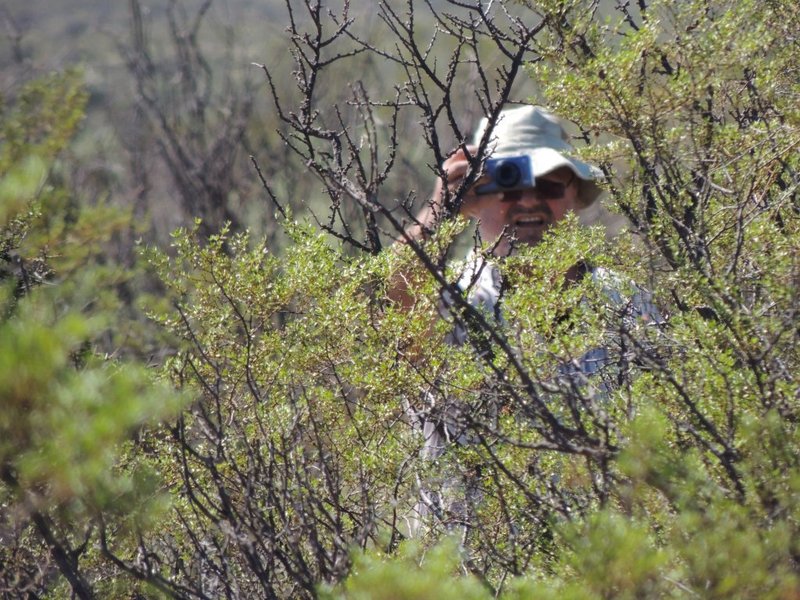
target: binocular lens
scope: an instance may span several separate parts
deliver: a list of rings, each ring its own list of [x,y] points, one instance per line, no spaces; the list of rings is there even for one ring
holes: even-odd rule
[[[521,178],[521,172],[519,166],[513,162],[508,161],[498,165],[495,172],[495,180],[498,186],[505,188],[512,187],[518,184]]]

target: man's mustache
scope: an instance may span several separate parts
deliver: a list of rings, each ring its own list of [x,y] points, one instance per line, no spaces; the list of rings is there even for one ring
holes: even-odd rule
[[[549,217],[552,216],[552,212],[546,202],[540,202],[532,207],[520,207],[518,206],[511,208],[507,214],[509,219],[519,216],[524,216],[542,214]]]

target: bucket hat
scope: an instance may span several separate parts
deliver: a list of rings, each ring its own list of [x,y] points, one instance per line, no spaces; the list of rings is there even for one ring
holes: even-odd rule
[[[574,149],[560,119],[544,108],[539,106],[526,105],[520,107],[502,110],[492,132],[488,153],[493,157],[520,155],[525,154],[531,157],[534,179],[563,167],[569,167],[576,176],[579,185],[577,203],[580,208],[586,208],[594,202],[602,192],[596,182],[603,177],[602,172],[596,167],[569,155]],[[488,119],[483,117],[474,135],[474,144],[478,146],[488,125]]]

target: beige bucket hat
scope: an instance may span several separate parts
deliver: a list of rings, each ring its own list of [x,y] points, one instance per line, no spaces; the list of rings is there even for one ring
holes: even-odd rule
[[[594,202],[602,192],[596,182],[604,177],[601,170],[596,167],[578,159],[568,156],[574,149],[560,119],[542,107],[527,105],[502,111],[492,132],[489,148],[489,154],[494,157],[526,154],[531,157],[534,178],[544,175],[562,167],[569,167],[575,174],[579,182],[578,204],[580,208],[586,208]],[[474,144],[479,145],[489,121],[483,117],[474,135]]]

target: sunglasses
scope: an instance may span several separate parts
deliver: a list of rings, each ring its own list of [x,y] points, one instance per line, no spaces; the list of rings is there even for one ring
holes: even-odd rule
[[[530,188],[505,191],[503,200],[510,201],[514,201],[518,200],[522,197],[523,193],[530,190],[540,199],[545,200],[554,200],[563,198],[567,188],[574,180],[574,176],[573,179],[566,183],[543,179],[537,179],[534,188]]]

